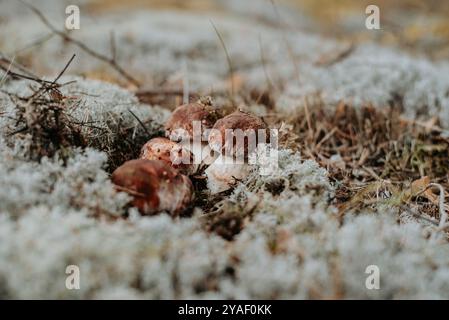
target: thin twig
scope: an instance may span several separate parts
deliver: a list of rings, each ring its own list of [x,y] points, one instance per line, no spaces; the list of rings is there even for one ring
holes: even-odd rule
[[[27,130],[28,130],[28,126],[26,124],[25,127],[18,129],[14,130],[14,131],[7,134],[8,137],[12,136],[16,134],[21,133]]]
[[[33,11],[46,26],[54,33],[66,41],[72,43],[90,55],[98,59],[107,63],[114,69],[131,83],[139,87],[140,85],[139,81],[138,81],[121,67],[114,58],[110,58],[103,54],[95,51],[90,48],[82,42],[71,37],[70,36],[54,27],[42,13],[42,12],[32,5],[22,0],[19,0],[26,6]]]
[[[40,84],[52,84],[52,82],[51,81],[43,80],[38,77],[33,75],[33,74],[22,67],[19,67],[19,65],[3,56],[1,56],[0,59],[0,69],[1,69],[8,72],[9,76],[13,77],[14,78],[19,78],[29,80],[36,82]],[[27,73],[27,75],[16,72],[10,70],[10,66],[12,66],[16,68],[21,70],[23,72]],[[1,62],[7,63],[8,67],[2,66]]]
[[[74,54],[73,54],[69,61],[66,64],[63,69],[53,81],[53,84],[55,84],[65,72],[74,59],[76,55]]]
[[[74,59],[76,55],[74,54],[73,54],[69,61],[68,61],[64,67],[54,80],[48,85],[43,84],[40,90],[36,91],[36,92],[31,98],[32,101],[43,95],[48,92],[48,91],[57,89],[60,85],[56,83],[65,72],[68,68]]]
[[[355,45],[351,42],[348,46],[341,51],[336,54],[332,55],[331,57],[325,56],[320,57],[314,64],[317,66],[324,67],[328,67],[341,61],[345,59],[349,56],[351,55],[355,48]]]

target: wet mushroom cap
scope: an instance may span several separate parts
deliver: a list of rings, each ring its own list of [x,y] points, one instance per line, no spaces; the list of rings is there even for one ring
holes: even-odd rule
[[[263,141],[258,141],[258,130],[264,130],[267,142],[269,138],[269,134],[267,126],[262,119],[254,115],[240,111],[236,111],[218,120],[213,127],[213,128],[208,137],[209,144],[212,149],[224,155],[228,148],[234,147],[233,154],[225,154],[228,156],[232,156],[238,153],[245,154],[245,157],[254,150],[256,146],[251,146],[250,150],[248,150],[248,139],[242,139],[243,145],[238,141],[234,140],[233,136],[226,136],[226,130],[231,130],[234,132],[239,129],[246,133],[252,130],[255,135],[256,140],[256,144]]]
[[[140,159],[153,160],[159,160],[163,161],[170,166],[176,169],[180,172],[188,175],[193,174],[195,170],[194,159],[193,154],[185,148],[175,142],[163,137],[158,137],[150,140],[143,146],[141,150]]]
[[[118,186],[118,190],[126,192],[131,195],[133,199],[131,204],[139,209],[140,212],[145,215],[151,215],[162,211],[166,211],[173,215],[177,215],[183,211],[191,201],[193,194],[193,187],[190,179],[173,168],[167,165],[164,161],[156,160],[145,160],[141,159],[128,161],[114,171],[111,178],[113,183]]]
[[[212,107],[198,103],[189,103],[178,107],[174,110],[165,125],[166,136],[175,141],[179,141],[182,139],[193,139],[193,123],[197,121],[201,122],[203,130],[212,128],[218,116]],[[203,134],[205,132],[199,132],[199,134]]]

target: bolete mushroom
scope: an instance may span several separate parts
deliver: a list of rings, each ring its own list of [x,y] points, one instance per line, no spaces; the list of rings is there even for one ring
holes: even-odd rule
[[[254,115],[241,111],[237,111],[217,121],[211,130],[208,139],[210,147],[221,154],[205,171],[207,178],[208,187],[213,194],[225,191],[229,189],[239,180],[243,179],[248,175],[250,168],[248,164],[248,158],[250,154],[256,150],[259,143],[265,143],[269,140],[268,129],[264,121],[260,118]]]
[[[143,146],[141,150],[140,159],[153,160],[159,160],[163,161],[167,164],[178,170],[182,174],[190,175],[195,172],[197,167],[194,162],[193,154],[185,148],[184,148],[179,144],[166,138],[162,137],[157,137],[150,140]]]
[[[207,142],[208,133],[218,117],[217,112],[209,105],[198,102],[178,106],[173,112],[165,125],[165,132],[167,137],[171,140],[179,143],[185,148],[193,153],[194,157],[194,164],[200,164],[202,163],[209,164],[217,157],[214,157]]]
[[[265,123],[262,119],[254,115],[238,110],[218,120],[213,127],[209,134],[208,139],[210,147],[223,155],[231,157],[242,157],[247,160],[249,155],[256,150],[258,143],[265,143],[269,138],[267,125]]]
[[[112,175],[112,181],[118,188],[121,191],[127,192],[133,199],[131,203],[134,206],[144,215],[152,215],[164,211],[175,216],[183,212],[191,201],[193,196],[193,187],[189,178],[168,165],[163,160],[148,160],[141,159],[128,161],[114,171]]]

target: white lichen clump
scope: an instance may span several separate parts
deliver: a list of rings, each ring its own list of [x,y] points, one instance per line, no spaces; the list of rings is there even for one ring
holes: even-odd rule
[[[293,111],[290,108],[306,97],[319,94],[326,103],[335,104],[342,100],[354,106],[370,104],[380,108],[387,106],[394,103],[403,105],[405,114],[413,119],[419,116],[435,116],[441,118],[441,125],[447,129],[449,125],[449,98],[446,91],[449,86],[449,80],[446,75],[449,71],[449,64],[444,62],[433,63],[423,58],[413,58],[391,49],[379,47],[374,45],[362,45],[346,59],[328,67],[307,66],[302,69],[303,76],[299,87],[296,82],[289,85],[278,100],[278,109],[285,112]]]
[[[165,214],[153,217],[141,217],[131,208],[127,220],[107,221],[93,217],[100,212],[123,213],[126,195],[115,193],[102,167],[106,159],[104,154],[91,150],[75,152],[66,165],[56,159],[43,159],[41,163],[25,162],[14,150],[2,145],[1,170],[2,188],[0,192],[0,293],[2,298],[153,298],[339,298],[447,298],[449,255],[449,248],[436,240],[427,240],[419,224],[396,225],[394,215],[383,214],[348,218],[341,227],[333,209],[324,205],[332,192],[325,170],[312,161],[303,161],[298,155],[287,150],[280,150],[278,168],[271,176],[258,176],[256,167],[245,183],[241,183],[234,193],[234,199],[257,198],[260,203],[252,219],[232,243],[216,235],[205,233],[197,216],[189,219],[174,220]],[[368,291],[365,286],[365,267],[372,264],[378,265],[382,273],[382,290]],[[72,264],[79,266],[81,274],[81,290],[67,290],[65,286],[65,268]],[[278,192],[270,192],[272,186],[285,186]]]
[[[13,216],[22,216],[31,208],[43,205],[49,208],[57,208],[61,213],[75,208],[84,211],[87,215],[96,216],[101,214],[112,215],[120,215],[124,214],[124,208],[128,201],[128,196],[124,193],[119,193],[115,191],[107,173],[104,169],[107,158],[105,154],[91,149],[84,151],[74,150],[73,155],[65,165],[57,155],[53,159],[43,158],[39,164],[15,157],[11,154],[12,150],[3,145],[4,150],[0,150],[0,182],[2,186],[0,194],[0,212],[9,213]]]
[[[327,176],[327,171],[319,166],[315,161],[309,160],[303,160],[299,154],[287,149],[272,150],[268,147],[264,145],[260,145],[257,151],[250,158],[250,163],[253,163],[251,173],[247,178],[244,184],[237,186],[232,196],[232,199],[241,199],[250,198],[257,194],[262,195],[266,201],[270,200],[275,207],[284,201],[296,196],[303,196],[307,195],[312,196],[315,203],[327,203],[333,193],[333,189]]]

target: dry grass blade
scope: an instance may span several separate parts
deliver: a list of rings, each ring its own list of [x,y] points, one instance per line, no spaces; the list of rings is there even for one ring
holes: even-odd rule
[[[129,109],[128,108],[128,112],[136,119],[139,124],[144,130],[147,133],[148,137],[148,139],[151,135],[150,133],[144,124],[136,114]]]
[[[316,66],[324,67],[328,67],[347,58],[347,57],[351,55],[355,48],[355,45],[352,43],[348,45],[345,48],[336,54],[334,53],[331,55],[325,55],[319,58],[315,63]]]
[[[223,49],[224,50],[228,66],[229,71],[230,83],[230,100],[233,106],[235,107],[235,102],[234,97],[235,93],[234,78],[234,69],[230,56],[223,38],[219,31],[211,19],[210,22],[215,31]]]
[[[293,64],[296,79],[298,82],[298,84],[302,84],[300,82],[300,73],[299,66],[296,60],[294,51],[291,45],[288,40],[284,29],[286,27],[285,26],[282,19],[276,4],[274,0],[270,0],[274,11],[276,16],[278,20],[278,24],[279,28],[282,32],[282,38],[284,42],[289,56]]]
[[[52,82],[50,81],[43,80],[33,74],[22,66],[19,65],[13,61],[5,57],[4,55],[0,54],[0,67],[3,71],[7,72],[10,77],[18,79],[23,79],[33,81],[40,84],[52,84]],[[21,73],[12,70],[13,67],[23,73]]]
[[[0,89],[6,80],[6,78],[7,78],[12,66],[14,62],[15,57],[13,57],[10,64],[9,65],[7,69],[6,69],[4,74],[0,80]]]
[[[427,217],[446,220],[441,201],[444,197],[439,199],[427,188],[431,182],[444,188],[448,188],[447,174],[449,170],[449,140],[434,122],[424,125],[403,120],[399,111],[389,108],[379,110],[369,106],[356,109],[342,102],[336,109],[325,108],[319,101],[312,101],[313,106],[308,99],[297,114],[279,118],[279,122],[293,123],[293,132],[299,141],[304,141],[299,146],[301,152],[305,157],[314,159],[329,171],[331,179],[337,186],[335,203],[343,214],[352,211],[358,212],[384,205],[404,211],[404,207],[415,207]]]

